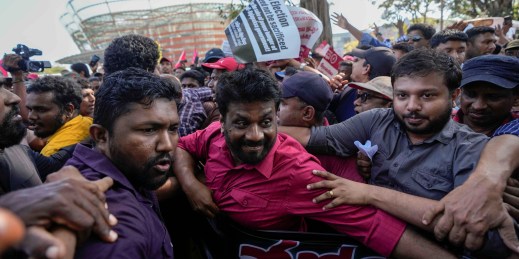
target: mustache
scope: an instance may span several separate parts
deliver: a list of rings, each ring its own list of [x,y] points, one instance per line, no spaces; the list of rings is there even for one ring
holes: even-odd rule
[[[19,106],[17,105],[13,105],[11,111],[6,115],[6,119],[7,118],[10,120],[19,114],[20,110]]]
[[[420,114],[416,112],[412,112],[410,113],[404,114],[403,117],[404,118],[421,119],[426,119],[427,117]]]
[[[246,140],[241,143],[245,146],[255,147],[262,146],[263,146],[265,141],[256,141],[258,142],[248,141]]]
[[[168,162],[172,165],[174,161],[174,158],[168,153],[164,153],[152,158],[146,163],[144,167],[147,168],[151,168],[160,163],[167,162]]]

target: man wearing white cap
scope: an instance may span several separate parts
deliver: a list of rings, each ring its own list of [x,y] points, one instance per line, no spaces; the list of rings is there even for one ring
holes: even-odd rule
[[[354,109],[357,114],[371,109],[378,108],[392,108],[393,92],[391,82],[391,78],[387,76],[379,76],[366,83],[350,83],[349,86],[353,88],[357,89],[357,95],[354,104],[355,108]]]

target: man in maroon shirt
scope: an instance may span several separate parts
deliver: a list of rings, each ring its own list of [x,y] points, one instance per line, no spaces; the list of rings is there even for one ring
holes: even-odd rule
[[[425,239],[406,227],[404,223],[373,207],[353,206],[344,206],[336,210],[324,210],[318,205],[312,202],[312,198],[321,193],[315,190],[308,190],[307,185],[319,179],[310,171],[322,169],[319,162],[315,157],[307,153],[299,143],[287,135],[277,133],[276,112],[280,102],[281,94],[276,81],[266,71],[248,69],[223,75],[217,86],[216,99],[222,115],[220,122],[215,122],[205,129],[180,139],[174,162],[174,171],[182,188],[195,209],[211,217],[220,211],[228,215],[232,220],[248,228],[272,230],[304,230],[304,222],[306,218],[324,222],[340,232],[349,235],[384,256],[409,257],[432,256],[446,258],[452,256],[433,243]],[[194,168],[196,160],[205,161],[205,172],[206,186],[194,177]]]

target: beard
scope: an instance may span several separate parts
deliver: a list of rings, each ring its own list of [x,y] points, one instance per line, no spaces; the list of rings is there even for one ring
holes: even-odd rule
[[[398,121],[404,127],[407,132],[410,132],[415,134],[424,135],[434,134],[440,132],[443,128],[448,122],[451,118],[452,108],[452,103],[449,102],[449,104],[447,108],[435,118],[431,119],[429,117],[421,115],[419,112],[412,112],[401,115],[398,114],[393,110],[395,117]],[[417,126],[410,124],[404,120],[407,118],[422,119],[426,120],[425,125],[421,125]]]
[[[41,138],[45,138],[51,136],[65,124],[65,122],[63,118],[63,113],[59,113],[54,119],[53,127],[51,130],[47,131],[36,131],[35,129],[34,133],[37,137]]]
[[[0,126],[0,148],[6,148],[14,145],[19,144],[26,134],[26,128],[22,121],[15,121],[13,118],[19,114],[19,110],[18,106],[13,106],[13,108],[5,117]]]
[[[121,152],[119,152],[119,148],[112,142],[110,142],[109,146],[112,162],[128,179],[134,186],[143,188],[150,191],[155,190],[165,184],[169,177],[173,172],[173,159],[168,152],[148,159],[144,165],[140,166],[133,164],[132,161],[128,161],[128,156]],[[153,167],[164,160],[170,160],[170,166],[168,170],[163,172],[157,170]]]
[[[260,163],[263,160],[274,145],[276,139],[270,140],[265,138],[261,141],[256,142],[248,141],[243,137],[236,141],[231,141],[230,137],[227,131],[228,130],[224,130],[224,134],[227,146],[228,146],[234,158],[246,164],[252,164],[252,165]],[[259,152],[244,152],[241,147],[262,147],[264,148]]]

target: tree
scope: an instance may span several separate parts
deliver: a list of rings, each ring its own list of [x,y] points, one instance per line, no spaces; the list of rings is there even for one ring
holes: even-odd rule
[[[395,21],[397,16],[410,16],[413,22],[425,22],[427,19],[427,14],[433,9],[446,9],[450,11],[450,16],[460,18],[493,17],[501,17],[509,15],[517,15],[514,13],[514,0],[384,0],[376,0],[371,3],[378,4],[378,8],[383,8],[384,10],[383,19],[387,19],[390,21]]]
[[[433,7],[437,4],[437,0],[386,0],[379,3],[378,8],[383,8],[384,12],[382,18],[388,20],[392,22],[396,22],[400,16],[411,16],[411,20],[414,22],[420,22],[424,23],[427,22],[427,16]]]
[[[325,40],[331,45],[333,45],[331,26],[331,23],[329,13],[329,5],[328,1],[320,0],[300,0],[300,7],[304,8],[310,11],[316,15],[320,19],[323,24],[323,32],[320,37],[317,41],[316,45]]]
[[[446,5],[451,11],[455,15],[460,16],[464,16],[468,18],[483,17],[501,17],[509,15],[512,15],[513,9],[513,0],[453,0],[445,1]]]

